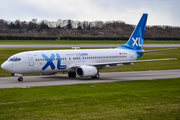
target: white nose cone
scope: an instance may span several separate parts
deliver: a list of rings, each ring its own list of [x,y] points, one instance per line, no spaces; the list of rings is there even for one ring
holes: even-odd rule
[[[5,64],[4,62],[1,66],[1,67],[4,71],[5,65]]]
[[[8,72],[10,67],[8,63],[6,62],[4,62],[1,66],[2,69]]]

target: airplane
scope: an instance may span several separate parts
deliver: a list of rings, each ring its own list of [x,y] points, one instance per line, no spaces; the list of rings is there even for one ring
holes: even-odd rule
[[[163,59],[141,60],[136,60],[138,59],[144,55],[144,53],[165,50],[169,50],[167,49],[153,50],[147,51],[143,50],[143,44],[146,26],[147,18],[148,14],[144,13],[141,18],[138,24],[134,30],[128,41],[124,44],[114,49],[91,49],[85,50],[83,49],[64,50],[45,50],[31,51],[23,52],[13,55],[6,60],[1,66],[1,68],[10,73],[14,76],[18,77],[18,81],[23,81],[23,74],[30,74],[51,75],[55,74],[58,72],[68,72],[68,76],[71,78],[75,78],[76,76],[83,77],[90,77],[93,79],[99,79],[100,75],[99,74],[99,70],[104,69],[111,69],[124,66],[125,65],[133,65],[133,63],[140,62],[156,61],[165,60],[174,60],[173,58],[167,59]]]

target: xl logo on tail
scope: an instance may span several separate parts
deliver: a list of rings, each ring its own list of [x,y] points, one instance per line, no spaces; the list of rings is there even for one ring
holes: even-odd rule
[[[44,54],[42,54],[42,56],[47,62],[42,69],[43,70],[45,70],[49,65],[53,71],[55,68],[55,64],[54,66],[53,60],[55,60],[55,55],[53,54],[52,53],[50,58],[49,58]],[[56,54],[57,58],[57,69],[66,69],[67,66],[65,65],[61,65],[61,59],[59,54]]]
[[[135,40],[134,37],[132,37],[132,39],[134,43],[133,42],[132,46],[136,45],[138,48],[138,46],[141,47],[142,45],[140,42],[140,37],[137,37]]]

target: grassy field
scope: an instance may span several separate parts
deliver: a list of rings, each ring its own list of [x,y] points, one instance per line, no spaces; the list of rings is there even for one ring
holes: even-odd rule
[[[86,44],[123,44],[127,42],[128,41],[97,41],[99,40],[95,41],[96,40],[92,41],[85,41],[81,40],[83,41],[73,40],[60,40],[50,41],[46,41],[38,40],[40,41],[26,40],[0,40],[0,44],[60,44],[58,45],[63,44],[79,44],[77,45]],[[180,44],[180,41],[144,41],[144,44]]]
[[[147,53],[140,59],[153,59],[170,58],[176,58],[179,60],[173,61],[165,61],[151,62],[135,63],[134,65],[130,66],[124,66],[119,68],[107,70],[102,70],[99,72],[114,72],[131,71],[149,70],[156,70],[173,69],[180,69],[180,48],[177,48],[179,49],[165,51],[155,52]],[[21,52],[26,51],[37,50],[50,49],[48,50],[56,49],[60,49],[58,48],[0,48],[0,64],[1,64],[8,59],[11,55]],[[10,73],[8,73],[0,68],[0,77],[10,76]],[[162,48],[145,48],[145,50],[160,49],[164,49]]]
[[[180,120],[180,79],[165,79],[167,80],[144,81],[121,82],[109,83],[88,84],[57,86],[26,88],[0,89],[0,120],[26,120],[24,119],[32,120],[73,120],[127,120]]]
[[[73,120],[71,119],[80,120],[88,120],[86,119],[95,120],[102,120],[106,119],[119,120],[164,120],[180,120],[180,78],[178,79],[155,80],[151,81],[139,81],[121,82],[109,83],[87,84],[42,87],[24,88],[0,89],[0,120],[20,120],[25,119],[32,120],[36,119],[43,120]],[[140,59],[149,59],[172,58],[176,58],[179,60],[173,61],[164,61],[152,62],[136,63],[132,66],[124,66],[116,69],[101,71],[99,72],[107,72],[149,70],[177,69],[180,69],[180,48],[173,50],[147,53]],[[38,50],[48,49],[51,50],[60,48],[0,48],[0,65],[9,57],[14,54],[25,51]],[[32,43],[29,41],[24,43],[15,41],[10,43],[5,42],[1,44],[70,44],[68,43],[76,44],[81,44],[81,43],[74,43],[65,41],[64,43],[59,43],[59,41],[54,42],[50,41],[43,43],[43,41],[37,41]],[[0,77],[7,76],[11,75],[0,68]],[[163,49],[165,48],[145,48],[145,50]],[[122,41],[123,43],[119,43],[119,41],[112,41],[118,43],[107,43],[110,44],[122,44],[126,42]],[[170,44],[169,43],[147,43],[145,44]],[[180,43],[176,42],[171,42],[171,44],[180,44]],[[104,44],[102,40],[100,43],[95,44]],[[82,44],[94,44],[92,43],[82,43]]]

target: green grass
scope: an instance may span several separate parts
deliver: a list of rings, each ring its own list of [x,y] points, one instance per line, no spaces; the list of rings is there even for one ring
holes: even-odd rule
[[[85,84],[76,85],[56,86],[43,87],[23,88],[0,89],[0,120],[21,120],[25,119],[32,120],[70,120],[74,119],[79,120],[119,120],[179,120],[180,118],[180,79],[165,79],[167,80],[144,81],[119,82],[111,83]]]
[[[73,40],[62,40],[48,41],[38,40],[36,41],[32,40],[0,40],[0,44],[74,44],[78,45],[83,44],[123,44],[127,42],[128,41],[98,41],[100,40],[87,41],[87,40],[85,41],[81,40],[83,41]],[[144,44],[180,44],[180,41],[144,41]]]
[[[99,72],[115,72],[132,71],[150,70],[158,70],[175,69],[180,69],[180,48],[172,50],[164,51],[163,51],[147,53],[141,58],[142,60],[149,59],[154,59],[171,58],[177,58],[177,60],[170,61],[166,61],[148,62],[134,63],[134,65],[128,66],[124,66],[119,68],[107,70],[102,70]],[[12,55],[21,52],[26,51],[37,50],[41,50],[45,49],[49,50],[58,49],[60,48],[0,48],[0,65],[5,61]],[[5,71],[0,68],[0,77],[10,76],[10,73],[9,73]],[[163,48],[145,48],[145,50],[161,49],[165,49]]]

